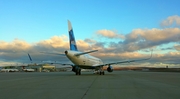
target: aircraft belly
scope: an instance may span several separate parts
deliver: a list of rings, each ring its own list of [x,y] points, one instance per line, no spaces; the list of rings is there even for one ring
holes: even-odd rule
[[[95,67],[91,66],[85,66],[79,65],[80,68],[85,69],[95,69]]]
[[[90,62],[83,60],[85,59],[81,60],[82,59],[78,60],[72,60],[73,63],[77,66],[78,66],[83,69],[95,69],[94,65],[93,67],[94,64]]]

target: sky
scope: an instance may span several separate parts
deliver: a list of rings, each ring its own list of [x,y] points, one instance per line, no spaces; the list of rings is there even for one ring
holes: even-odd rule
[[[124,66],[144,66],[163,67],[167,65],[171,67],[179,67],[180,50],[180,1],[178,0],[128,0],[0,0],[0,66],[4,65],[28,63],[29,61],[26,53],[30,53],[34,61],[48,60],[55,61],[70,62],[65,57],[39,53],[41,51],[62,53],[69,48],[68,37],[68,31],[67,20],[70,20],[72,24],[78,47],[81,51],[85,51],[97,49],[100,51],[92,54],[104,60],[102,61],[108,62],[121,61],[131,59],[139,59],[149,57],[150,51],[153,48],[153,57],[151,60],[138,63],[122,64]]]

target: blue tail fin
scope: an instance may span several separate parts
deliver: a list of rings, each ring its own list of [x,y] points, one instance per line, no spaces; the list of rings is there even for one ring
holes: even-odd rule
[[[72,26],[70,21],[68,19],[68,28],[69,36],[70,50],[77,51],[78,51],[76,44],[76,43],[73,31]]]

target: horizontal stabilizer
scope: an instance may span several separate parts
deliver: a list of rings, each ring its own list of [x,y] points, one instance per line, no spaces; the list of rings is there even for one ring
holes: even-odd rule
[[[78,56],[90,53],[98,51],[99,50],[91,50],[93,51],[83,52],[75,54],[75,56]]]

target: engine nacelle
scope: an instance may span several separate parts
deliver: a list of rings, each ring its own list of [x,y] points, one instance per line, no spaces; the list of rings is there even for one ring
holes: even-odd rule
[[[108,72],[113,72],[113,67],[109,65],[107,69]]]

